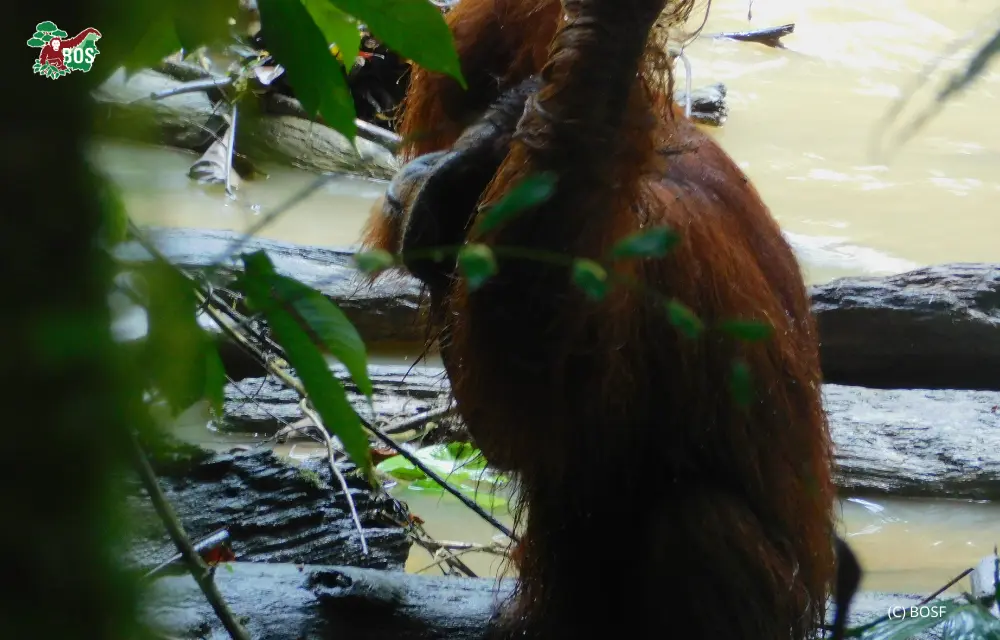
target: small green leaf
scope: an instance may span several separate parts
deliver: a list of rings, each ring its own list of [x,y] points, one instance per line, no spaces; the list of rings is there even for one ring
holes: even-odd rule
[[[741,407],[746,407],[750,405],[753,398],[752,380],[749,367],[746,362],[741,359],[735,359],[731,365],[730,388],[731,393],[737,404]]]
[[[353,257],[355,264],[362,272],[370,275],[374,275],[391,267],[395,264],[395,259],[393,255],[387,251],[378,249],[356,253]]]
[[[485,234],[523,211],[538,205],[547,200],[551,197],[555,189],[557,178],[555,174],[550,172],[540,172],[529,176],[517,183],[504,197],[488,210],[484,214],[477,224],[476,231],[480,234]]]
[[[690,308],[679,301],[680,300],[673,299],[666,303],[669,322],[683,333],[686,337],[693,339],[698,337],[705,327],[700,319]]]
[[[339,438],[351,459],[374,486],[375,480],[372,474],[372,462],[368,440],[357,415],[347,398],[345,389],[333,375],[317,345],[298,319],[289,310],[290,301],[282,300],[275,290],[278,277],[270,260],[263,251],[243,255],[244,271],[237,281],[237,286],[247,297],[253,308],[261,311],[304,387],[326,428]]]
[[[344,69],[330,52],[326,38],[302,2],[290,0],[257,0],[262,24],[266,25],[268,49],[285,69],[289,82],[308,116],[321,115],[326,125],[339,132],[353,143],[356,135],[354,99],[347,83]]]
[[[412,481],[426,479],[426,474],[401,455],[395,455],[383,461],[377,465],[377,469],[382,472],[404,481]]]
[[[465,278],[470,291],[478,289],[491,277],[497,272],[497,264],[493,252],[488,246],[480,244],[468,244],[461,248],[458,254],[458,267]]]
[[[722,323],[719,327],[721,331],[730,335],[740,340],[750,342],[762,341],[770,337],[773,333],[773,327],[769,324],[762,322],[751,320],[731,320]]]
[[[609,288],[607,271],[598,263],[588,259],[581,259],[573,260],[572,269],[572,281],[589,297],[594,300],[600,300],[604,298]]]
[[[29,47],[37,48],[42,47],[47,43],[40,38],[33,37],[26,42]]]
[[[452,35],[439,8],[427,0],[330,0],[336,7],[365,24],[373,36],[403,58],[408,58],[427,70],[446,74],[456,79],[463,89],[467,88]]]
[[[58,29],[57,25],[50,21],[45,21],[37,24],[36,27],[36,31],[46,33],[50,33],[55,31]]]
[[[232,573],[234,572],[234,568],[232,567],[231,563],[225,563],[225,567],[228,572]]]
[[[316,25],[324,35],[328,45],[336,44],[339,49],[342,60],[347,69],[351,69],[360,49],[361,35],[359,27],[355,19],[336,8],[329,0],[301,0]]]
[[[367,397],[371,398],[374,389],[367,371],[367,356],[366,345],[355,327],[343,312],[331,301],[319,292],[291,278],[276,274],[269,277],[272,292],[284,309],[299,321],[317,344],[325,348],[347,368],[359,390]]]
[[[616,259],[633,258],[657,258],[664,257],[679,241],[679,237],[671,228],[664,226],[660,226],[637,232],[621,240],[614,245],[611,250],[612,257]]]

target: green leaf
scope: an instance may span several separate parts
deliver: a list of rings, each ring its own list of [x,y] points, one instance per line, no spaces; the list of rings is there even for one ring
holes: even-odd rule
[[[773,333],[773,327],[769,324],[762,322],[751,320],[731,320],[722,323],[719,327],[721,331],[730,335],[737,339],[749,342],[761,341],[770,337]]]
[[[979,604],[971,604],[956,609],[953,613],[949,612],[947,619],[948,624],[943,629],[942,640],[1000,640],[1000,621],[991,614],[988,609]]]
[[[360,49],[361,35],[359,27],[355,19],[336,8],[329,0],[301,0],[316,25],[324,35],[328,45],[337,44],[343,63],[347,69],[351,69]]]
[[[290,0],[258,0],[258,7],[262,23],[267,25],[268,49],[285,69],[290,84],[307,114],[311,116],[321,115],[326,125],[341,133],[353,144],[356,134],[354,99],[347,83],[344,69],[330,52],[326,38],[302,2]]]
[[[746,407],[751,404],[753,397],[752,379],[749,367],[747,363],[741,359],[735,359],[731,365],[730,388],[731,393],[736,403],[741,407]]]
[[[175,414],[186,409],[196,402],[207,397],[212,403],[216,403],[221,395],[225,379],[223,372],[220,378],[221,362],[211,336],[198,324],[196,316],[197,303],[191,283],[171,266],[157,261],[145,266],[139,271],[145,283],[148,321],[144,360],[149,382],[162,393],[170,410]],[[208,359],[215,359],[218,364],[208,365]]]
[[[383,461],[377,465],[377,469],[382,472],[404,481],[414,481],[428,478],[422,471],[413,465],[413,464],[401,455],[395,455]]]
[[[679,236],[668,226],[655,227],[632,234],[616,243],[611,250],[612,257],[616,259],[631,258],[657,258],[664,257],[679,241]]]
[[[395,263],[395,259],[393,255],[387,251],[378,249],[367,251],[354,254],[353,259],[359,270],[369,275],[373,275],[392,267]]]
[[[372,398],[373,386],[368,374],[366,345],[355,327],[343,312],[331,301],[319,292],[289,277],[275,274],[269,278],[273,294],[285,303],[285,310],[297,318],[316,343],[324,347],[347,368],[359,390],[367,397]]]
[[[458,442],[451,442],[444,447],[439,449],[433,450],[431,454],[435,459],[454,463],[459,466],[464,470],[479,470],[487,468],[486,460],[481,454],[480,450],[468,443]]]
[[[327,429],[338,437],[352,460],[373,485],[372,462],[368,441],[357,415],[348,400],[343,386],[332,374],[323,355],[298,319],[289,312],[291,301],[282,299],[275,285],[279,277],[267,255],[262,251],[242,255],[245,268],[236,285],[246,296],[253,308],[260,311],[285,352],[287,359],[300,379],[313,405]]]
[[[409,59],[428,70],[448,75],[457,80],[463,89],[467,88],[452,35],[439,8],[427,0],[329,0],[332,4],[365,24],[373,36],[403,58]]]
[[[101,233],[100,240],[105,247],[109,247],[126,240],[129,218],[120,191],[116,185],[108,179],[104,173],[96,169],[93,164],[88,162],[87,167],[99,203],[101,215]]]
[[[189,51],[202,46],[214,45],[230,39],[229,19],[238,15],[240,11],[237,0],[211,0],[207,2],[203,0],[170,0],[169,5],[172,11],[176,33],[184,49]]]
[[[57,30],[58,28],[54,22],[48,21],[37,23],[36,27],[36,31],[47,33],[53,32]]]
[[[33,37],[26,42],[29,47],[39,48],[44,46],[46,43],[43,39]]]
[[[693,339],[698,337],[705,327],[700,319],[690,308],[679,301],[680,300],[673,299],[666,303],[669,322],[683,333],[686,337]]]
[[[480,234],[487,233],[523,211],[538,205],[549,199],[552,195],[555,189],[557,178],[553,172],[540,172],[526,177],[515,185],[503,198],[483,214],[477,224],[476,231]]]
[[[910,615],[910,606],[900,606],[893,617],[887,618],[865,630],[858,635],[864,640],[906,640],[938,625],[974,605],[961,605],[949,600],[937,600],[925,605],[928,615],[920,615]],[[856,631],[852,629],[844,635],[855,635]],[[931,607],[935,607],[935,615],[930,615]]]
[[[223,413],[225,395],[224,388],[227,382],[227,377],[221,357],[215,343],[209,343],[205,353],[205,388],[203,394],[204,398],[209,402],[210,407],[216,416],[221,417]]]
[[[607,279],[608,275],[605,269],[598,263],[588,259],[579,258],[573,261],[571,273],[572,281],[589,297],[594,300],[602,300],[610,287]]]
[[[491,277],[497,272],[497,264],[492,251],[488,246],[481,244],[467,244],[458,251],[458,266],[467,283],[469,290],[473,291],[479,288]]]
[[[164,12],[150,20],[141,36],[135,43],[132,49],[124,54],[123,66],[130,72],[148,68],[155,68],[163,58],[174,53],[183,48],[181,41],[178,36],[172,16],[168,12]],[[111,42],[111,38],[105,38],[105,42]]]

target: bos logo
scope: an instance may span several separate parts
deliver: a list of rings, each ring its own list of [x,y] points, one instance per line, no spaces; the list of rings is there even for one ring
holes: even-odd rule
[[[50,20],[36,25],[35,33],[27,42],[29,47],[42,49],[33,67],[34,73],[52,79],[57,79],[74,71],[89,72],[99,52],[95,42],[102,37],[100,31],[94,28],[87,28],[71,38],[68,33],[60,29]]]

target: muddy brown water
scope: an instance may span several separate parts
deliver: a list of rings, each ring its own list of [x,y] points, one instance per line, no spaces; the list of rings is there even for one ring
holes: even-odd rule
[[[727,85],[730,119],[713,134],[748,173],[800,254],[808,281],[821,282],[841,275],[894,273],[921,265],[952,261],[1000,261],[1000,214],[994,205],[1000,196],[1000,127],[996,127],[1000,66],[994,62],[978,82],[947,105],[918,135],[889,157],[874,155],[872,141],[886,129],[878,123],[895,98],[907,90],[925,64],[969,30],[998,24],[994,0],[943,3],[936,0],[872,0],[863,4],[824,0],[754,0],[752,21],[747,23],[748,0],[715,0],[705,33],[796,23],[796,33],[784,39],[785,50],[738,42],[701,39],[688,47],[695,87],[720,80]],[[967,501],[846,498],[841,505],[841,527],[868,572],[863,587],[888,591],[929,592],[991,551],[1000,534],[1000,505]],[[270,166],[268,180],[244,184],[233,201],[221,189],[200,187],[185,177],[193,155],[159,148],[103,143],[94,147],[97,160],[123,189],[128,208],[140,224],[244,230],[268,210],[311,181],[311,174]],[[325,246],[347,246],[353,244],[371,205],[384,189],[384,183],[346,177],[335,180],[260,233],[267,238]],[[488,543],[496,532],[452,497],[413,489],[402,483],[392,490],[427,521],[427,530],[437,538]],[[197,423],[186,428],[190,437],[216,447],[253,439],[222,437]],[[482,575],[495,575],[502,564],[489,555],[471,554],[464,559]],[[968,47],[943,61],[943,71],[931,77],[932,88],[969,59]],[[374,361],[411,360],[413,355],[397,347],[377,349]],[[294,444],[280,450],[291,458],[319,454],[314,445]],[[417,570],[431,561],[425,552],[415,548],[408,569]],[[929,104],[925,90],[904,118]],[[595,543],[593,562],[602,561],[603,549]]]

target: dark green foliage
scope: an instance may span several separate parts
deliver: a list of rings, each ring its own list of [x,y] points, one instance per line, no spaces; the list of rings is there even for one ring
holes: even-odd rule
[[[245,270],[235,286],[246,295],[248,305],[257,312],[262,313],[303,385],[312,403],[327,429],[339,438],[351,459],[368,478],[372,479],[372,462],[367,437],[342,385],[333,375],[321,351],[334,343],[350,364],[346,363],[359,387],[371,394],[371,384],[365,371],[357,368],[358,360],[364,357],[363,346],[360,354],[352,351],[361,340],[355,341],[350,323],[344,324],[336,314],[328,315],[333,305],[327,308],[316,301],[315,296],[321,296],[304,285],[276,273],[272,263],[264,252],[243,255]]]
[[[267,25],[267,48],[285,68],[289,83],[303,107],[310,116],[320,114],[327,125],[353,141],[356,133],[354,102],[343,69],[329,51],[329,45],[324,34],[314,21],[310,13],[301,2],[284,0],[259,0],[258,5],[263,25]]]
[[[374,37],[402,56],[429,70],[449,75],[456,79],[462,87],[466,87],[452,36],[439,9],[427,0],[329,0],[333,5],[366,25]]]

